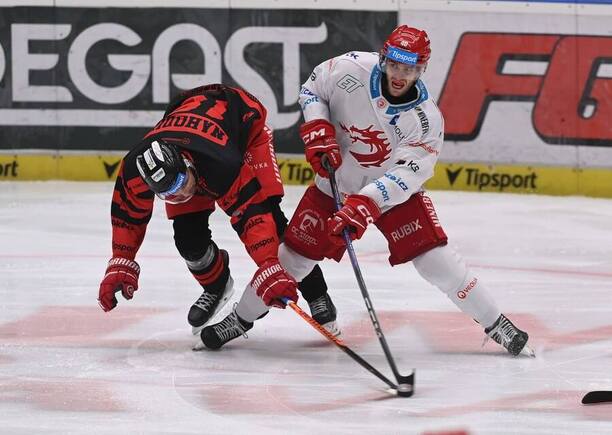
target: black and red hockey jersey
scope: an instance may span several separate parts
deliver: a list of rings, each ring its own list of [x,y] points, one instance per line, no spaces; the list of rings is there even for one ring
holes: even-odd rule
[[[140,176],[136,164],[136,156],[140,154],[155,140],[159,139],[177,146],[193,163],[198,175],[198,188],[195,196],[184,204],[165,204],[169,219],[179,215],[205,209],[214,209],[215,203],[231,217],[231,222],[253,259],[259,264],[271,257],[276,257],[279,242],[275,224],[269,208],[268,198],[283,196],[283,187],[274,153],[271,132],[266,126],[266,109],[256,98],[244,90],[220,84],[199,87],[182,93],[170,103],[163,117],[157,124],[122,160],[115,185],[111,210],[113,233],[113,256],[134,259],[144,237],[147,225],[152,215],[154,195]]]

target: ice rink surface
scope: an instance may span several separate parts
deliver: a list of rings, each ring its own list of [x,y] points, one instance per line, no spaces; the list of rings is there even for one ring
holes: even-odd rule
[[[120,299],[117,309],[104,314],[96,303],[99,283],[110,255],[110,183],[8,182],[0,183],[0,433],[5,434],[417,434],[458,430],[473,434],[612,434],[612,405],[581,406],[580,399],[587,390],[612,389],[612,201],[591,198],[441,192],[430,192],[450,241],[490,289],[504,313],[529,334],[538,358],[511,357],[492,341],[481,348],[484,335],[477,324],[459,312],[447,297],[421,279],[411,265],[389,267],[383,237],[373,228],[355,247],[371,297],[401,373],[416,367],[416,394],[408,399],[388,396],[385,385],[325,340],[291,310],[276,310],[255,324],[247,339],[239,338],[218,351],[192,352],[196,340],[187,326],[186,313],[201,291],[174,248],[170,224],[158,203],[137,260],[141,266],[140,288],[131,302]],[[341,263],[325,262],[322,266],[336,305],[345,343],[385,374],[392,377],[371,325],[347,257]],[[255,269],[222,211],[212,217],[213,238],[231,254],[231,270],[236,282],[237,294],[217,319],[224,317]],[[290,216],[304,188],[289,186],[283,208]]]

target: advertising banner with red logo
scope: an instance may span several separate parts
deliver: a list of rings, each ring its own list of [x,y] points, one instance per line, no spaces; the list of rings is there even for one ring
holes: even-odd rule
[[[580,193],[607,196],[611,195],[612,142],[612,6],[571,2],[497,2],[428,0],[410,2],[401,8],[400,23],[426,29],[431,40],[432,56],[423,78],[445,117],[445,144],[439,160],[448,164],[439,166],[432,186],[473,190],[553,193],[557,194]]]
[[[265,103],[274,132],[284,182],[297,185],[309,182],[314,174],[303,158],[297,127],[302,117],[297,102],[300,85],[319,62],[350,50],[375,51],[398,23],[425,29],[431,38],[432,55],[423,78],[430,95],[436,99],[445,117],[445,142],[435,174],[426,187],[480,191],[579,194],[612,197],[612,0],[542,1],[414,0],[399,2],[392,0],[305,0],[298,5],[291,0],[205,1],[183,0],[165,5],[145,0],[92,0],[81,4],[73,0],[0,0],[0,179],[113,179],[120,155],[157,123],[171,95],[204,82],[223,82],[247,88]]]

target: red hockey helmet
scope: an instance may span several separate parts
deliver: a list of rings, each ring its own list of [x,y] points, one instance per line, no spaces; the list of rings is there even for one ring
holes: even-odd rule
[[[380,51],[380,60],[381,66],[387,58],[394,61],[412,65],[425,65],[429,60],[431,53],[429,37],[425,31],[410,27],[406,25],[400,25],[388,37]]]

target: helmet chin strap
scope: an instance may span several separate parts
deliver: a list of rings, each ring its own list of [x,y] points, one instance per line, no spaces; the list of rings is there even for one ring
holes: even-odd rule
[[[166,203],[174,205],[184,203],[190,200],[191,200],[194,195],[193,194],[183,198],[174,200],[172,199],[168,199],[164,200]]]
[[[183,161],[184,161],[186,166],[188,169],[192,169],[197,175],[196,169],[194,165],[190,159],[184,156],[183,157]]]
[[[184,180],[181,186],[176,189],[177,193],[183,189],[189,184],[190,180],[190,176],[194,178],[193,183],[192,193],[187,195],[175,195],[174,193],[170,194],[156,194],[159,198],[170,204],[179,204],[184,203],[190,200],[194,195],[196,191],[197,187],[197,183],[198,177],[196,169],[192,162],[188,158],[183,157],[184,162],[186,166],[186,171],[184,175]]]

